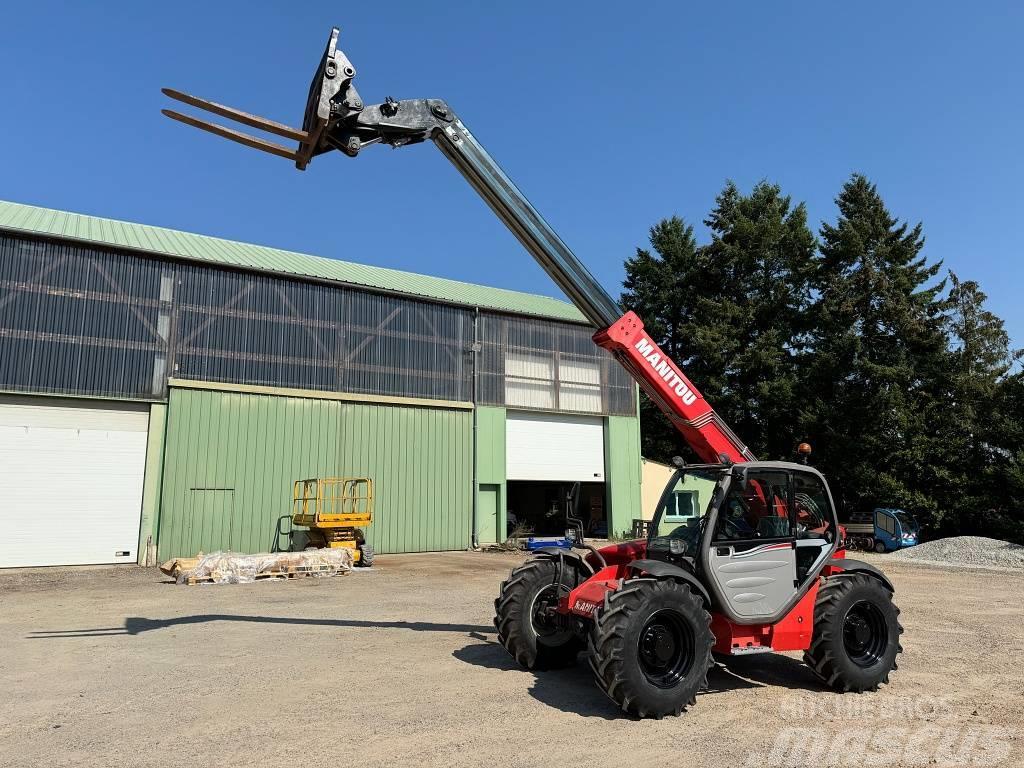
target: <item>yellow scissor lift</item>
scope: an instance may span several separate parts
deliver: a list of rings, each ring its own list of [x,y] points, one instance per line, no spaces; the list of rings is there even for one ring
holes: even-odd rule
[[[348,548],[352,550],[356,566],[368,567],[372,565],[374,554],[372,546],[366,543],[362,527],[372,522],[374,492],[372,479],[363,477],[355,478],[313,478],[294,481],[293,489],[292,524],[309,528],[309,542],[311,547]]]

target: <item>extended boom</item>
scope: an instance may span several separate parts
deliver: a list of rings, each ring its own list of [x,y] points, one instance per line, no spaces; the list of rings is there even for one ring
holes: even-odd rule
[[[387,100],[377,105],[364,105],[353,84],[356,69],[337,46],[338,28],[334,29],[312,82],[302,129],[297,129],[170,89],[163,90],[170,98],[300,143],[296,150],[170,110],[162,110],[168,117],[260,150],[295,161],[301,171],[314,156],[335,148],[353,158],[365,147],[378,143],[397,147],[431,140],[462,174],[597,331],[593,340],[613,354],[682,434],[703,462],[748,461],[755,457],[712,408],[679,368],[644,331],[643,323],[635,313],[623,311],[503,171],[446,103],[440,100]]]

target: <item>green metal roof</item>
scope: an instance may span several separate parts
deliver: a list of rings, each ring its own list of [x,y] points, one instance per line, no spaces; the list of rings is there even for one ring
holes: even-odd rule
[[[585,319],[573,305],[559,299],[333,259],[173,230],[26,205],[0,200],[0,230],[53,237],[144,252],[181,259],[274,273],[321,279],[463,305],[582,323]]]

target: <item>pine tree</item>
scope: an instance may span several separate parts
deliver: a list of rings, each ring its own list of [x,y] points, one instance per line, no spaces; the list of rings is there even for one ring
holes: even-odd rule
[[[933,282],[941,264],[929,264],[921,254],[924,243],[921,224],[911,227],[892,217],[874,185],[861,175],[854,175],[844,186],[836,201],[840,213],[836,224],[822,224],[820,253],[812,281],[817,297],[811,312],[805,391],[807,436],[815,445],[815,461],[830,474],[833,493],[846,513],[869,510],[875,506],[898,506],[931,518],[938,507],[929,489],[940,481],[944,463],[936,460],[941,447],[935,429],[947,417],[952,388],[947,378],[948,354],[943,325],[943,282]]]
[[[701,352],[706,375],[715,386],[711,402],[760,458],[792,458],[798,435],[799,393],[797,363],[810,296],[810,278],[817,243],[808,225],[804,204],[794,206],[778,185],[761,182],[745,197],[730,181],[716,199],[716,206],[704,223],[711,229],[712,242],[703,250],[717,281],[718,295],[705,295],[706,312],[713,320],[710,329],[702,335],[707,342]]]
[[[689,376],[712,405],[760,457],[790,457],[797,431],[796,350],[809,294],[809,276],[815,245],[803,205],[793,206],[776,184],[760,183],[746,196],[731,182],[723,188],[706,222],[713,236],[710,245],[697,247],[692,228],[676,217],[662,221],[651,230],[650,240],[653,251],[641,249],[627,263],[623,305],[639,313],[649,333]],[[654,406],[644,401],[641,410],[645,456],[664,460],[674,453],[690,454],[681,439]]]
[[[988,484],[989,491],[997,500],[998,519],[994,521],[978,520],[977,532],[993,537],[1024,543],[1024,373],[1017,372],[1002,379],[999,383],[994,411],[998,414],[996,429],[999,435],[999,447],[996,451],[1000,460],[996,482]],[[994,522],[994,526],[984,527],[986,522]]]
[[[1006,378],[1022,353],[1012,349],[1002,321],[984,306],[987,298],[974,281],[962,281],[951,271],[947,321],[951,340],[950,359],[950,377],[953,387],[953,397],[944,438],[952,483],[948,490],[957,500],[956,506],[946,511],[940,523],[944,532],[981,534],[1000,538],[1013,534],[1020,521],[1019,476],[1023,474],[1018,454],[1024,447],[1021,441],[1022,417],[1019,378]]]
[[[677,216],[661,221],[650,230],[650,250],[638,248],[634,257],[625,262],[626,276],[621,304],[637,313],[642,319],[649,334],[673,360],[682,365],[689,355],[685,350],[693,350],[697,325],[695,313],[701,285],[706,276],[692,228]],[[689,455],[689,450],[679,434],[649,399],[642,395],[640,405],[644,455],[655,460],[668,461],[674,455]]]

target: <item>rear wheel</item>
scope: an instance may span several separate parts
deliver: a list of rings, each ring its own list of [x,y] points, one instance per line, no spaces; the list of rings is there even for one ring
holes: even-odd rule
[[[880,580],[865,574],[854,573],[829,577],[819,591],[815,606],[812,644],[804,656],[805,662],[825,684],[841,692],[875,690],[880,684],[888,683],[890,673],[897,668],[896,655],[903,650],[898,641],[903,629],[898,620],[899,610],[892,600],[892,594]]]
[[[711,618],[702,601],[687,585],[669,580],[634,579],[624,582],[621,588],[606,595],[604,606],[596,614],[589,641],[590,663],[597,684],[624,712],[640,717],[678,715],[688,706],[695,704],[697,691],[706,686],[707,674],[712,664],[711,649],[714,641],[710,628]]]
[[[879,554],[885,553],[886,549],[884,543],[880,541],[876,541],[874,545],[874,551]]]
[[[498,640],[520,665],[528,669],[547,669],[568,666],[574,663],[583,643],[570,627],[570,617],[560,617],[551,611],[561,599],[588,577],[572,559],[564,558],[560,573],[559,560],[548,557],[535,557],[515,568],[501,586],[499,596],[495,601],[495,623],[498,633]]]

